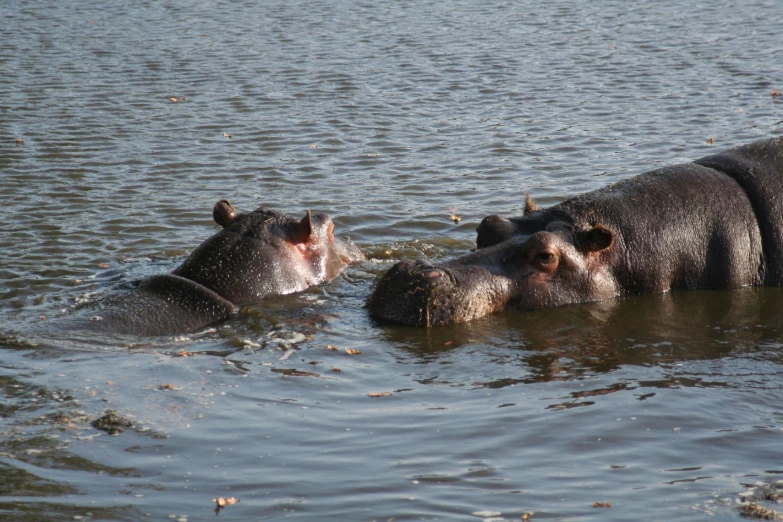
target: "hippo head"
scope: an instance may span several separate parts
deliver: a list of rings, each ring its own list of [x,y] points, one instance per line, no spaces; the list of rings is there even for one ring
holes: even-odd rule
[[[173,274],[195,281],[234,303],[255,301],[272,294],[286,294],[301,291],[310,286],[335,278],[346,265],[365,259],[363,254],[348,238],[334,237],[334,224],[328,215],[313,215],[308,211],[304,217],[299,219],[274,211],[260,209],[241,214],[226,200],[220,200],[213,209],[213,219],[224,229],[200,245]]]
[[[613,251],[614,233],[603,225],[595,225],[584,229],[560,221],[550,223],[545,229],[528,235],[517,235],[506,240],[436,266],[419,261],[402,261],[380,276],[368,301],[368,307],[372,316],[381,320],[418,326],[430,326],[467,321],[492,313],[511,308],[534,309],[578,302],[601,300],[618,295],[618,288],[607,265],[607,259]]]

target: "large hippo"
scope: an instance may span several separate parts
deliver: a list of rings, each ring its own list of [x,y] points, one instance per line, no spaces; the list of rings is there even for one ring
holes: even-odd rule
[[[373,318],[404,324],[428,326],[467,321],[498,311],[515,308],[530,309],[601,300],[624,295],[664,292],[674,289],[725,289],[756,285],[783,286],[783,138],[778,137],[729,150],[691,163],[654,170],[539,211],[528,198],[523,216],[507,219],[490,215],[479,225],[476,251],[436,266],[420,261],[402,261],[380,276],[367,304]]]
[[[295,293],[334,278],[349,264],[364,260],[364,255],[349,239],[333,236],[334,224],[329,216],[306,214],[304,218],[298,219],[278,212],[259,209],[239,214],[227,200],[221,200],[214,207],[213,218],[223,229],[208,239],[193,251],[173,273],[143,278],[131,291],[101,300],[90,306],[93,315],[91,325],[93,329],[140,335],[165,335],[191,332],[231,316],[236,310],[237,305],[260,300],[268,296]]]

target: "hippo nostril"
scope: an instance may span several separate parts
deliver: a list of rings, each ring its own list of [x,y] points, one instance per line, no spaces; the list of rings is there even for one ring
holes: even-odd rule
[[[421,273],[420,276],[421,277],[426,280],[433,281],[441,277],[442,273],[438,270],[432,269]]]

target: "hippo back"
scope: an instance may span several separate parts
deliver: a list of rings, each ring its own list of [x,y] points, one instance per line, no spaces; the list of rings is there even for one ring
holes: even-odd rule
[[[760,227],[766,268],[764,283],[771,286],[783,286],[783,136],[756,142],[697,160],[695,164],[711,168],[721,172],[735,179],[748,196]]]
[[[110,296],[85,306],[83,310],[92,317],[88,320],[84,320],[84,314],[72,321],[71,328],[125,334],[152,336],[194,332],[216,322],[228,319],[235,311],[234,305],[209,289],[190,280],[169,274],[152,276],[141,280],[132,291]]]

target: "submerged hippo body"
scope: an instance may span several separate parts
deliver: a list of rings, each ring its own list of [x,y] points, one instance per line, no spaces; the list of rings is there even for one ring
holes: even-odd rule
[[[228,201],[222,200],[214,207],[213,218],[223,229],[196,248],[172,274],[154,276],[143,279],[129,292],[101,300],[94,305],[93,328],[112,332],[142,335],[165,335],[191,332],[231,316],[238,305],[263,299],[268,296],[295,293],[336,277],[347,265],[364,259],[363,253],[348,239],[333,236],[333,221],[326,215],[311,216],[310,211],[301,221],[278,212],[259,209],[248,213],[237,213]]]
[[[402,261],[380,276],[367,305],[372,316],[381,320],[427,326],[466,321],[508,308],[530,309],[601,300],[624,295],[663,292],[673,289],[724,289],[755,285],[783,286],[783,137],[746,145],[687,164],[655,170],[539,211],[528,199],[524,216],[510,219],[493,216],[484,219],[478,229],[477,251],[435,266],[418,261]]]

